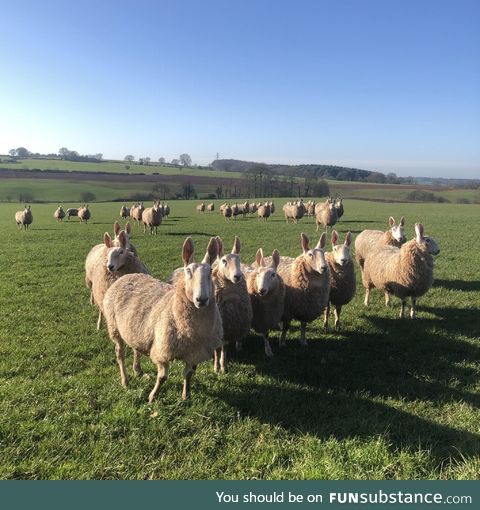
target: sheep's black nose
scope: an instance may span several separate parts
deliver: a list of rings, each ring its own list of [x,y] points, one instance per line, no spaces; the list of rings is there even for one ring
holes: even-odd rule
[[[259,294],[263,296],[267,293],[267,289],[261,288],[263,289],[259,289]]]
[[[341,263],[344,264],[348,263],[347,262],[347,259],[341,259]]]
[[[197,305],[200,307],[202,307],[206,306],[207,302],[208,302],[208,298],[196,298]]]
[[[115,265],[112,264],[108,265],[108,270],[111,272],[115,271],[114,270],[114,266]]]
[[[234,280],[235,282],[239,282],[241,278],[241,275],[234,275]]]

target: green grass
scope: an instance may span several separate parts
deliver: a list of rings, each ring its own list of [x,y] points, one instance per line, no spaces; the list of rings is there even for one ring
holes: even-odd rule
[[[0,282],[0,402],[0,478],[282,478],[425,479],[478,478],[480,474],[479,313],[480,304],[478,219],[480,206],[384,204],[347,200],[344,219],[337,228],[343,234],[349,229],[355,235],[365,228],[384,228],[388,216],[405,214],[410,238],[415,220],[424,222],[427,233],[435,237],[443,250],[436,260],[434,287],[420,301],[417,321],[397,319],[398,303],[387,309],[377,291],[368,310],[362,306],[363,292],[358,274],[357,296],[342,312],[343,331],[324,335],[319,320],[308,326],[309,347],[300,348],[298,328],[293,331],[283,350],[273,341],[274,359],[265,358],[261,339],[252,334],[241,353],[231,353],[230,374],[216,377],[209,362],[200,366],[194,378],[191,402],[181,402],[182,365],[173,363],[169,379],[152,405],[146,404],[155,371],[148,359],[142,363],[150,378],[133,379],[128,390],[121,389],[113,345],[105,332],[95,330],[96,312],[89,304],[83,280],[83,264],[90,247],[99,242],[118,214],[119,204],[92,204],[92,219],[88,226],[73,220],[59,224],[53,222],[53,205],[33,205],[34,222],[29,232],[17,232],[13,216],[18,204],[0,204]],[[278,213],[266,223],[252,218],[225,223],[218,213],[200,215],[194,212],[195,202],[173,202],[171,218],[161,225],[159,236],[146,236],[135,226],[133,241],[153,275],[163,279],[180,264],[183,239],[192,234],[199,253],[205,250],[209,236],[219,234],[229,246],[235,234],[241,237],[243,261],[251,262],[259,245],[269,253],[277,247],[283,255],[298,255],[301,230],[317,239],[312,219],[305,219],[298,225],[286,225]]]

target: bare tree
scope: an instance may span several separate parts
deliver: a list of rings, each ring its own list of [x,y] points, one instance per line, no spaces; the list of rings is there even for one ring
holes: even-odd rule
[[[124,158],[125,161],[129,162],[133,162],[135,158],[134,157],[133,155],[126,155]]]
[[[173,160],[172,158],[171,164],[176,166],[180,165],[178,164],[180,163],[178,159],[174,158]]]
[[[184,166],[191,166],[192,164],[192,160],[189,154],[185,153],[179,156],[180,163]]]
[[[163,157],[160,157],[158,160],[159,163],[164,164],[166,161],[167,160]]]

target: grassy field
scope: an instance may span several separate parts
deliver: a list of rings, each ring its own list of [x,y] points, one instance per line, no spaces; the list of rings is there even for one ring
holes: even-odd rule
[[[0,402],[0,478],[243,478],[344,478],[361,479],[478,478],[480,474],[480,281],[480,243],[477,230],[480,206],[385,204],[346,200],[344,217],[337,227],[342,234],[349,230],[355,235],[365,228],[385,228],[388,216],[406,216],[409,238],[415,221],[424,221],[427,233],[435,237],[443,250],[436,260],[434,287],[420,301],[417,321],[397,319],[398,300],[391,309],[383,306],[383,297],[376,291],[369,308],[365,310],[359,275],[356,299],[342,311],[343,331],[324,335],[319,320],[308,326],[309,347],[301,349],[296,328],[283,350],[273,341],[274,358],[266,360],[261,339],[252,334],[241,353],[232,353],[230,374],[218,377],[208,362],[199,367],[193,383],[191,402],[181,402],[181,365],[175,364],[158,400],[148,406],[147,398],[153,384],[154,368],[147,359],[142,363],[150,378],[133,379],[128,390],[121,389],[113,346],[105,331],[95,331],[96,311],[89,305],[83,270],[85,256],[118,216],[119,204],[92,204],[92,221],[87,225],[74,221],[55,224],[52,205],[33,205],[34,222],[29,232],[17,232],[13,218],[19,204],[0,204],[0,282]],[[162,225],[158,236],[146,236],[135,226],[133,241],[153,276],[164,278],[181,263],[181,246],[186,235],[192,235],[199,252],[204,252],[209,236],[220,234],[228,246],[236,233],[241,238],[243,260],[251,263],[260,245],[269,253],[277,247],[284,256],[300,253],[299,233],[304,231],[316,240],[314,222],[307,218],[298,225],[286,225],[278,214],[265,224],[254,218],[225,223],[218,213],[200,215],[194,212],[195,202],[173,202],[171,217]]]

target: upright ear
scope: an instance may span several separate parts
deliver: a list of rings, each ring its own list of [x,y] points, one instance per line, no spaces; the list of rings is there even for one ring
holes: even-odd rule
[[[301,244],[303,252],[305,253],[310,249],[309,246],[309,239],[307,235],[303,233],[301,233]]]
[[[218,247],[218,257],[222,257],[224,254],[224,249],[223,242],[219,236],[216,236],[216,240]]]
[[[189,265],[193,261],[194,249],[193,241],[192,241],[191,237],[188,237],[184,242],[182,250],[182,258],[185,266]]]
[[[278,250],[276,248],[272,253],[272,265],[276,271],[280,261],[280,255]]]
[[[104,243],[107,248],[111,248],[112,246],[112,242],[110,236],[106,231],[104,234]]]
[[[121,231],[118,237],[119,242],[121,247],[125,249],[128,241],[125,231]]]
[[[395,225],[395,220],[391,215],[389,218],[389,223],[390,227],[394,227]]]
[[[206,263],[210,265],[212,265],[216,258],[217,258],[218,252],[218,245],[217,241],[215,237],[212,237],[209,242],[204,258],[203,257],[202,263]]]
[[[333,229],[332,233],[331,242],[332,242],[332,246],[336,246],[338,242],[338,234],[335,229],[334,231]]]
[[[241,247],[240,240],[238,236],[235,236],[235,238],[232,250],[232,254],[239,254],[240,252]]]
[[[262,248],[259,248],[256,253],[256,263],[258,267],[263,267],[265,266],[263,252]]]
[[[114,226],[114,232],[115,236],[118,236],[120,234],[121,228],[119,223],[117,222],[119,221],[115,221]]]
[[[346,234],[345,241],[344,245],[350,246],[352,239],[352,235],[350,231]]]
[[[327,237],[325,231],[321,236],[318,243],[316,247],[318,249],[324,249],[326,244],[326,241]]]
[[[403,227],[404,227],[405,223],[405,218],[402,216],[400,220],[400,224],[399,225]]]
[[[423,225],[420,223],[416,223],[415,226],[416,238],[417,242],[419,242],[423,239],[424,229]]]
[[[130,236],[132,229],[132,228],[129,222],[127,222],[125,226],[125,230],[128,236]]]

